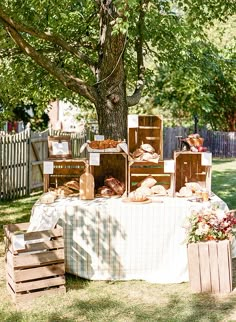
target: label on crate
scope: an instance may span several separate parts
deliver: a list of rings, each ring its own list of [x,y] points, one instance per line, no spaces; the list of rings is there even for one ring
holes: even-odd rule
[[[14,235],[13,238],[13,249],[16,250],[20,250],[25,249],[25,245],[24,234],[16,234],[18,235]]]
[[[97,141],[104,141],[104,135],[94,135],[94,140]]]
[[[173,160],[164,160],[164,173],[175,173],[175,161]]]
[[[54,163],[51,161],[44,161],[43,164],[43,173],[46,174],[53,174],[54,167]]]
[[[201,165],[204,166],[211,166],[212,164],[212,153],[207,152],[203,152],[201,155]]]
[[[100,164],[100,153],[89,153],[89,164],[95,166],[99,166]]]
[[[139,116],[135,114],[130,114],[132,115],[128,115],[128,128],[137,128],[139,125],[139,118],[138,118]]]

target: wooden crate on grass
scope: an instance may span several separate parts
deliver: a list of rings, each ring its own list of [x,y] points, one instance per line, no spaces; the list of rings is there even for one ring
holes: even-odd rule
[[[174,159],[176,164],[175,181],[175,188],[177,193],[187,182],[198,182],[202,187],[207,189],[210,193],[211,189],[211,182],[212,166],[204,164],[202,156],[205,156],[205,154],[198,152],[184,152],[174,152]],[[207,152],[207,156],[211,157],[211,153]]]
[[[86,159],[70,159],[66,160],[51,160],[46,162],[52,162],[53,164],[53,173],[49,174],[44,174],[44,192],[47,192],[50,187],[55,188],[56,188],[61,185],[62,185],[67,181],[74,179],[78,179],[79,181],[80,176],[84,173],[85,169]]]
[[[130,192],[136,189],[136,185],[141,181],[147,177],[148,175],[152,175],[157,181],[157,185],[161,185],[166,189],[170,189],[170,195],[173,196],[174,192],[174,174],[172,173],[165,173],[164,168],[164,161],[160,161],[157,163],[145,161],[129,161],[128,170],[128,192]]]
[[[64,252],[64,248],[63,229],[58,224],[54,229],[34,232],[26,232],[30,223],[8,224],[4,226],[6,256],[6,280],[7,288],[14,301],[18,304],[35,298],[42,295],[46,295],[52,293],[58,294],[61,293],[65,293],[65,275]]]
[[[160,156],[160,159],[163,159],[163,120],[161,116],[149,115],[136,115],[136,124],[132,122],[132,115],[128,115],[128,149],[130,153],[133,153],[136,149],[140,147],[141,144],[145,144],[147,143],[151,145]]]
[[[100,154],[100,165],[98,166],[93,166],[92,168],[92,172],[94,176],[95,184],[95,189],[104,185],[104,179],[108,176],[112,176],[114,177],[125,184],[125,191],[127,192],[127,162],[128,157],[126,153],[121,152],[115,153],[103,152],[98,154]]]
[[[216,293],[228,293],[232,291],[232,269],[231,246],[229,240],[224,240],[220,241],[215,241],[192,243],[188,244],[187,248],[188,254],[188,261],[189,275],[190,285],[192,292],[197,293],[205,292]]]

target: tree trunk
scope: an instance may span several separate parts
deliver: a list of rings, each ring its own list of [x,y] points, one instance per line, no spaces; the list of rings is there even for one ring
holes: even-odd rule
[[[111,1],[107,0],[101,8],[100,18],[100,32],[99,55],[99,60],[96,72],[97,78],[97,84],[95,85],[97,92],[97,99],[95,104],[97,112],[99,129],[99,134],[103,135],[107,138],[118,139],[125,139],[127,135],[127,117],[128,111],[126,95],[126,82],[123,57],[126,43],[126,35],[120,32],[112,34],[112,23],[117,15],[117,13],[114,8]]]

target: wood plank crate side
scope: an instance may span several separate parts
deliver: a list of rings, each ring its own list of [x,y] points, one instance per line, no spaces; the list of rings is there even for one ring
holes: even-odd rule
[[[161,116],[147,115],[138,115],[138,123],[139,123],[137,128],[128,128],[128,149],[131,154],[133,152],[143,144],[147,143],[152,145],[157,153],[160,154],[160,158],[163,159],[163,120]]]
[[[210,188],[211,184],[211,171],[208,169],[212,167],[202,166],[201,163],[201,153],[185,152],[174,152],[174,158],[176,166],[175,179],[175,191],[177,192],[188,182],[199,182],[200,185],[205,188]]]
[[[130,161],[128,167],[128,186],[129,192],[130,192],[136,189],[136,184],[147,177],[148,175],[152,175],[157,181],[157,185],[161,185],[167,189],[171,188],[173,186],[173,182],[172,182],[174,179],[171,173],[164,173],[164,161],[160,161],[157,163],[150,162],[146,161]]]
[[[60,292],[65,292],[65,273],[64,252],[63,229],[58,224],[55,229],[47,231],[24,233],[25,241],[30,241],[40,239],[40,243],[28,244],[25,250],[11,252],[13,241],[14,232],[21,231],[29,226],[29,223],[24,223],[22,224],[12,224],[4,226],[5,236],[8,241],[7,246],[12,246],[7,248],[6,257],[6,273],[7,287],[13,298],[17,302],[21,301],[22,297],[25,299],[31,299],[37,296],[47,293],[51,288],[56,289]],[[44,237],[52,239],[41,242]],[[26,292],[33,295],[30,297],[26,296]]]
[[[14,292],[9,284],[7,284],[7,289],[13,300],[17,305],[21,305],[25,306],[25,303],[29,301],[31,301],[36,298],[42,296],[54,294],[62,294],[66,293],[66,289],[64,285],[62,286],[41,290],[35,292],[23,293],[16,293]]]
[[[100,153],[100,165],[98,166],[93,166],[93,168],[92,172],[94,176],[95,184],[95,189],[104,185],[104,183],[105,177],[110,175],[114,177],[125,184],[125,191],[127,191],[127,164],[128,156],[124,153]]]
[[[232,291],[232,263],[230,241],[226,240],[221,241],[214,241],[194,243],[188,245],[188,262],[190,285],[192,292],[197,293],[203,292],[220,293],[228,293]]]
[[[44,174],[44,192],[47,192],[50,187],[54,188],[60,185],[63,185],[65,182],[75,178],[79,179],[82,174],[84,173],[85,169],[86,159],[79,159],[81,160],[75,159],[72,159],[68,160],[53,160],[53,174]]]

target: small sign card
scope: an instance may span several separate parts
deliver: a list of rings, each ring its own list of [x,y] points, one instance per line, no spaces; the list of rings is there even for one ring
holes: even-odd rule
[[[89,153],[89,164],[95,166],[99,166],[100,164],[100,153]]]
[[[212,153],[207,152],[203,152],[201,155],[201,165],[204,166],[211,166],[212,164]]]
[[[139,122],[138,115],[134,114],[130,114],[129,116],[128,114],[128,128],[138,128],[139,124]]]
[[[54,164],[52,161],[44,161],[43,164],[43,173],[46,174],[53,174]]]
[[[16,250],[20,250],[25,249],[25,245],[24,234],[17,234],[19,235],[14,235],[13,238],[13,249]]]
[[[175,173],[175,161],[173,160],[164,160],[164,173]]]
[[[97,141],[103,141],[104,139],[104,135],[94,135],[94,140]]]

